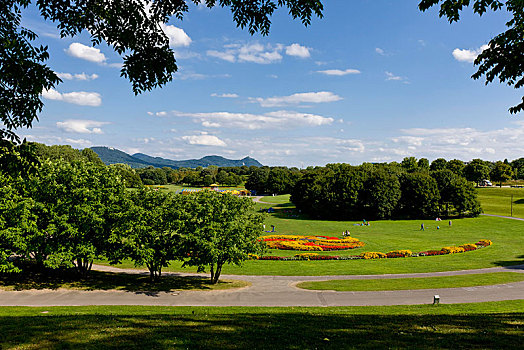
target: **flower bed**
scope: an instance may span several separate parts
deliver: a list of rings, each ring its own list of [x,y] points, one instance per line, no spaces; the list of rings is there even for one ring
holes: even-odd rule
[[[322,236],[311,236],[289,235],[270,235],[261,238],[266,243],[267,247],[271,249],[289,250],[308,251],[327,251],[352,249],[364,246],[364,243],[355,238],[349,237],[340,239],[336,237]]]
[[[412,251],[408,250],[394,250],[396,251],[391,251],[387,253],[386,254],[387,258],[397,258],[406,257],[410,257],[413,255]]]
[[[364,259],[374,259],[387,258],[387,255],[383,253],[379,252],[366,252],[359,255]]]
[[[343,257],[339,256],[320,255],[317,253],[305,253],[297,254],[293,257],[267,256],[258,257],[258,260],[277,260],[284,261],[307,260],[338,260],[371,259],[396,258],[443,255],[459,253],[476,250],[492,245],[491,240],[481,240],[475,244],[469,243],[458,246],[452,246],[444,247],[440,250],[432,250],[413,253],[409,250],[397,250],[388,252],[387,254],[379,252],[365,252],[358,255],[352,255]],[[317,249],[320,251],[322,250],[321,246],[312,246],[308,245],[304,247],[309,247]],[[296,241],[288,242],[287,243],[296,243]],[[305,237],[303,236],[291,236],[294,237]],[[269,243],[273,241],[265,241]],[[283,248],[287,250],[291,248]]]

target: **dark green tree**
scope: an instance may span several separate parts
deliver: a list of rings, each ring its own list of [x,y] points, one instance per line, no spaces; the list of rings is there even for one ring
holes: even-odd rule
[[[223,194],[212,191],[204,191],[182,196],[183,202],[183,210],[185,217],[181,216],[181,227],[178,231],[181,235],[181,252],[184,259],[184,266],[197,266],[200,273],[204,271],[209,266],[211,283],[216,284],[219,280],[224,264],[230,264],[241,265],[241,263],[249,258],[249,254],[259,254],[263,248],[263,244],[257,241],[262,232],[262,216],[254,212],[254,203],[251,199],[237,197],[227,194]]]
[[[383,169],[377,169],[364,183],[363,188],[359,195],[359,206],[362,206],[362,211],[366,218],[373,219],[382,219],[391,218],[401,195],[400,187],[400,183],[397,176],[387,172]]]
[[[509,164],[511,164],[514,174],[515,179],[524,179],[524,158],[519,158],[514,160]]]
[[[442,158],[437,158],[431,163],[430,168],[431,171],[435,171],[442,170],[446,167],[447,162],[446,159]]]
[[[288,168],[280,167],[276,167],[271,169],[268,175],[266,182],[266,192],[274,194],[282,194],[289,193],[294,183],[291,173]]]
[[[483,160],[479,159],[474,159],[463,168],[464,177],[468,180],[477,183],[477,185],[483,180],[489,178],[490,169],[488,165]]]
[[[472,75],[472,79],[478,79],[485,75],[486,84],[490,83],[497,79],[502,83],[519,88],[524,86],[524,44],[524,1],[519,0],[421,0],[419,4],[419,9],[424,11],[435,5],[440,5],[439,17],[447,17],[450,23],[460,20],[460,12],[466,7],[473,6],[473,12],[481,16],[488,10],[496,11],[504,9],[510,14],[511,18],[506,24],[507,30],[491,39],[487,47],[476,59],[474,63],[478,68],[477,72]],[[508,109],[511,114],[524,110],[524,96],[522,102]]]
[[[438,214],[438,204],[440,197],[436,181],[431,176],[421,173],[408,173],[402,175],[400,179],[401,191],[401,197],[398,204],[398,210],[400,215],[411,218],[425,218],[432,217]]]
[[[418,167],[417,160],[415,157],[405,157],[401,163],[402,169],[403,167],[406,172],[411,173],[417,171],[417,165]]]
[[[440,209],[444,212],[446,216],[449,216],[450,211],[450,207],[453,203],[453,185],[455,181],[457,176],[450,169],[444,169],[432,172],[431,175],[436,181],[440,196],[439,205]]]
[[[269,176],[270,169],[267,167],[261,167],[253,169],[247,180],[245,185],[246,189],[256,191],[257,194],[262,194],[267,192],[266,188],[267,180]]]
[[[452,159],[454,160],[450,160],[446,165],[446,169],[448,169],[454,173],[454,174],[459,176],[463,176],[463,170],[465,166],[463,161],[456,159]]]
[[[181,216],[178,212],[180,207],[179,201],[183,198],[173,196],[162,192],[149,189],[140,190],[127,192],[128,201],[125,213],[120,217],[118,230],[114,231],[111,237],[112,241],[118,242],[116,250],[108,254],[113,262],[117,262],[123,257],[132,259],[136,266],[146,266],[150,273],[150,281],[157,281],[161,276],[162,268],[169,266],[170,262],[179,256],[180,240],[177,229],[180,225],[178,221]]]
[[[513,176],[513,171],[510,165],[504,163],[500,161],[497,161],[494,166],[490,173],[490,179],[496,182],[500,182],[499,183],[500,188],[502,186],[502,182],[511,179]]]
[[[430,168],[429,160],[426,158],[421,158],[418,160],[417,167],[417,171],[420,171],[425,173],[429,173],[429,166]]]
[[[17,250],[16,254],[26,260],[36,260],[38,265],[50,268],[75,267],[83,276],[89,271],[94,259],[104,256],[108,249],[109,237],[116,224],[118,213],[122,212],[122,202],[125,188],[121,179],[113,169],[105,166],[98,166],[90,162],[82,161],[67,162],[45,160],[36,173],[23,180],[19,181],[16,188],[18,194],[9,200],[14,203],[4,205],[3,217],[12,217],[6,224],[4,234],[9,234]]]
[[[451,203],[460,217],[466,214],[469,216],[478,216],[482,211],[480,203],[477,197],[477,194],[475,189],[471,182],[467,181],[465,178],[456,176],[454,180],[450,187],[451,199]]]

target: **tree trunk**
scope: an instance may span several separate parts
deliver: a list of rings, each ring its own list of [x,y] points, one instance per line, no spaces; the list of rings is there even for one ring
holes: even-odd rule
[[[212,284],[216,284],[218,283],[221,272],[222,265],[221,263],[217,263],[217,266],[214,278],[212,281]]]
[[[210,266],[210,276],[211,274],[210,279],[211,283],[214,284],[214,263],[211,263]]]

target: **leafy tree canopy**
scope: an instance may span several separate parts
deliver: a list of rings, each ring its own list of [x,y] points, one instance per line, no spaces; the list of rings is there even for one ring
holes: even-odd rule
[[[44,19],[54,22],[59,30],[61,37],[72,37],[84,31],[90,34],[93,46],[106,43],[122,56],[124,62],[120,74],[131,82],[133,92],[137,94],[162,86],[171,81],[177,69],[176,61],[168,39],[160,26],[173,17],[181,19],[189,9],[189,3],[203,4],[210,8],[218,6],[230,9],[237,27],[246,28],[252,34],[259,32],[263,35],[269,34],[272,15],[277,8],[282,7],[287,8],[292,18],[301,20],[304,25],[310,24],[313,15],[322,17],[323,6],[320,0],[262,0],[258,1],[224,0],[114,0],[110,2],[97,0],[1,0],[0,5],[0,120],[3,125],[0,131],[0,138],[20,142],[14,130],[23,127],[30,127],[43,107],[41,96],[42,90],[54,88],[61,80],[45,63],[49,57],[48,49],[45,45],[36,47],[32,44],[37,37],[35,33],[21,25],[23,10],[33,3],[37,8]]]
[[[185,260],[183,266],[197,266],[199,271],[204,271],[207,265],[210,270],[211,283],[217,284],[224,264],[234,264],[239,265],[248,258],[249,254],[260,254],[264,245],[257,241],[262,231],[262,216],[254,212],[254,202],[248,198],[240,198],[227,194],[223,194],[212,191],[204,191],[184,196],[181,211],[187,214],[185,218],[182,213],[179,219],[181,224],[178,232],[181,236],[181,252]]]

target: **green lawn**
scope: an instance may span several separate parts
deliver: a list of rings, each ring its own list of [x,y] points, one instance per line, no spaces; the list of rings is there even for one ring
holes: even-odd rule
[[[524,188],[504,188],[493,187],[489,188],[479,188],[478,191],[479,197],[484,213],[507,216],[511,216],[511,206],[513,206],[513,216],[515,217],[524,218]],[[511,197],[513,194],[513,202]]]
[[[517,349],[522,347],[524,316],[524,301],[512,301],[472,304],[375,307],[299,308],[263,308],[229,307],[225,308],[191,307],[92,306],[84,307],[0,307],[0,349],[245,349],[263,349],[267,348],[290,349],[408,348],[484,348]]]
[[[522,243],[524,228],[524,221],[482,216],[477,218],[454,219],[450,227],[447,221],[437,222],[433,220],[395,220],[373,221],[370,226],[355,226],[361,222],[319,220],[309,219],[296,211],[288,201],[289,195],[264,197],[264,200],[273,200],[280,203],[270,204],[256,203],[256,209],[275,207],[276,213],[266,214],[266,229],[275,224],[277,234],[325,235],[341,237],[343,231],[350,230],[351,235],[366,243],[364,247],[346,251],[321,252],[327,255],[357,255],[366,251],[388,252],[393,250],[408,249],[414,252],[437,249],[447,246],[475,243],[480,239],[489,239],[494,242],[492,246],[475,251],[450,255],[397,259],[330,261],[247,261],[241,266],[224,266],[223,274],[272,275],[336,275],[359,274],[410,273],[469,269],[524,264],[524,247]],[[497,201],[489,198],[486,201],[486,194],[492,194],[497,200],[505,193],[521,193],[524,198],[524,189],[506,189],[486,188],[479,191],[483,206],[488,207]],[[180,262],[174,262],[165,271],[179,271],[196,272],[194,268],[182,268]],[[271,250],[264,255],[291,256],[301,252],[295,251]],[[119,267],[134,268],[132,262],[126,261]],[[420,231],[420,223],[425,223],[426,231]]]
[[[501,284],[524,281],[524,274],[513,272],[502,272],[498,273],[476,274],[469,275],[447,276],[418,278],[373,279],[369,280],[341,280],[319,281],[311,281],[299,283],[297,287],[310,290],[358,291],[373,291],[396,290],[427,289],[468,287]]]
[[[262,202],[276,204],[285,204],[289,203],[290,197],[289,193],[285,195],[272,196],[268,196],[264,197],[261,199]]]
[[[322,254],[351,255],[367,251],[375,251],[386,252],[399,249],[409,249],[415,252],[433,249],[440,249],[445,246],[474,243],[481,239],[489,239],[494,242],[493,246],[474,251],[457,254],[425,257],[370,260],[329,261],[247,261],[241,266],[225,266],[222,274],[275,275],[333,275],[356,274],[411,273],[469,269],[524,264],[524,247],[522,243],[522,236],[524,232],[524,222],[493,217],[482,217],[471,219],[454,220],[450,228],[447,222],[440,222],[441,230],[436,230],[437,222],[428,220],[424,221],[427,227],[426,231],[420,231],[420,221],[382,221],[372,222],[370,226],[352,226],[356,222],[338,221],[306,220],[301,217],[293,217],[289,214],[279,212],[267,215],[266,227],[274,223],[279,234],[316,234],[341,236],[342,232],[349,229],[353,236],[365,242],[366,246],[348,251],[326,252]],[[175,262],[165,271],[182,271],[195,272],[192,268],[183,269],[180,262]],[[300,252],[275,250],[266,254],[270,255],[290,256]],[[120,267],[133,268],[132,262],[124,262]]]

